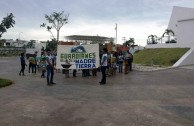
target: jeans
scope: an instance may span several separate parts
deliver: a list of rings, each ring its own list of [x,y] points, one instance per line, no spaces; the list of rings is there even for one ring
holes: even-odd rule
[[[19,74],[21,75],[21,72],[23,76],[24,75],[25,65],[26,64],[21,64],[21,69]]]
[[[101,66],[102,77],[101,82],[102,83],[104,83],[105,85],[106,81],[106,70],[107,66]]]
[[[32,64],[32,73],[35,73],[36,75],[36,64]]]
[[[119,72],[122,72],[123,68],[123,61],[119,61]]]
[[[47,66],[47,84],[49,84],[53,83],[54,70],[52,66],[48,65]]]

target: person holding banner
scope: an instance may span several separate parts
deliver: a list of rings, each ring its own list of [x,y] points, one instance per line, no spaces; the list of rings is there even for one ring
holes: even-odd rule
[[[48,61],[46,63],[47,67],[46,65],[47,71],[47,85],[50,86],[54,84],[57,84],[53,82],[54,70],[54,64],[52,64],[53,58],[53,57],[50,52],[50,50],[47,50],[47,57],[46,61]]]
[[[105,47],[102,51],[103,54],[101,60],[100,64],[101,68],[102,76],[101,82],[98,82],[102,85],[106,84],[106,67],[107,69],[108,59],[107,50]]]

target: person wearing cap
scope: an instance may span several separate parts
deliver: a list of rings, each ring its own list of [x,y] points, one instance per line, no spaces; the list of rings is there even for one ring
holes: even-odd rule
[[[107,50],[105,47],[102,51],[102,57],[100,63],[102,75],[102,78],[100,82],[98,82],[102,85],[106,84],[106,70],[108,62],[108,59]]]

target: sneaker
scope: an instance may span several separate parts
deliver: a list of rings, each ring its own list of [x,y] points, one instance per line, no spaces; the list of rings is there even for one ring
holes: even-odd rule
[[[57,84],[53,82],[52,82],[51,84]]]

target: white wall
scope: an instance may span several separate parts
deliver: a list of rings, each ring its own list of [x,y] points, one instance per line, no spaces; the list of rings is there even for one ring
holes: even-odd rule
[[[194,63],[194,49],[191,49],[181,57],[173,66],[173,67],[182,66],[189,65],[193,65]]]
[[[187,19],[191,19],[194,18],[194,10],[193,8],[189,8],[174,6],[171,16],[168,26],[168,29],[172,29],[175,33],[176,36],[177,34],[177,33],[179,26],[178,21]]]
[[[145,48],[180,48],[180,46],[176,43],[167,43],[169,44],[165,43],[160,43],[156,44],[150,44],[145,46]]]
[[[190,47],[194,47],[194,19],[190,19],[188,20],[183,20],[178,22],[178,26],[177,37],[177,42],[180,47],[185,46]]]

